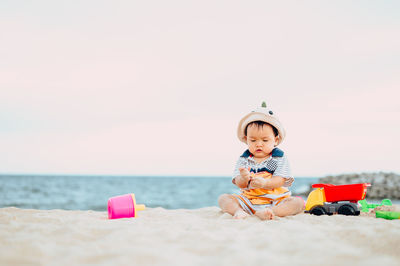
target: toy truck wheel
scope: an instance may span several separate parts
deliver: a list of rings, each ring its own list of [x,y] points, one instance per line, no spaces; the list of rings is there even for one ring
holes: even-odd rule
[[[342,205],[338,210],[338,214],[345,215],[359,215],[359,211],[355,210],[353,206],[349,205]]]
[[[325,210],[322,206],[317,206],[313,208],[310,212],[311,214],[318,215],[318,216],[327,214]]]

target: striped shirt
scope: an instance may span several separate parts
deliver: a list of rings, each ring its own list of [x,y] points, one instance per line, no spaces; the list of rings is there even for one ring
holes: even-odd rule
[[[239,167],[240,168],[242,167],[247,169],[250,168],[250,172],[257,173],[264,172],[266,171],[272,174],[272,176],[279,176],[285,178],[285,182],[284,187],[289,187],[293,184],[294,179],[291,173],[289,162],[283,151],[277,148],[274,148],[270,156],[266,159],[260,163],[256,162],[252,154],[247,150],[240,156],[238,160],[234,171],[233,178],[240,175]]]

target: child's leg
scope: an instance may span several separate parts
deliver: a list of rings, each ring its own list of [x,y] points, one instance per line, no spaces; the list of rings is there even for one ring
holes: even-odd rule
[[[234,216],[233,217],[237,219],[241,219],[245,218],[249,216],[241,207],[238,201],[234,196],[226,194],[224,194],[219,197],[218,202],[219,205],[222,211],[230,214]]]
[[[289,197],[284,200],[279,204],[273,207],[272,208],[273,213],[278,216],[281,217],[298,214],[304,211],[304,200],[298,197]]]

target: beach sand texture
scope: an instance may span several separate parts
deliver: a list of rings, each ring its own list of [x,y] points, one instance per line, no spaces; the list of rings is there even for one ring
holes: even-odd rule
[[[387,220],[364,216],[355,217],[338,215],[328,216],[316,216],[304,214],[267,221],[261,221],[255,217],[250,217],[244,220],[234,220],[229,214],[223,214],[217,206],[193,210],[168,210],[161,208],[152,208],[140,212],[138,218],[111,220],[107,220],[107,212],[83,211],[19,209],[18,208],[0,208],[0,265],[252,265],[400,265],[400,220]]]

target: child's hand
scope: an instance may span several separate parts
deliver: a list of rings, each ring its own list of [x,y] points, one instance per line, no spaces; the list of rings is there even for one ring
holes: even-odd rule
[[[236,177],[236,185],[240,188],[247,188],[251,178],[249,170],[245,168],[239,168],[240,174],[240,175]]]
[[[250,173],[249,171],[250,167],[249,169],[243,168],[242,167],[240,168],[239,169],[241,177],[245,178],[247,181],[250,179]]]
[[[250,186],[252,188],[264,188],[266,186],[267,182],[265,178],[261,177],[253,177],[252,179],[251,177]]]

